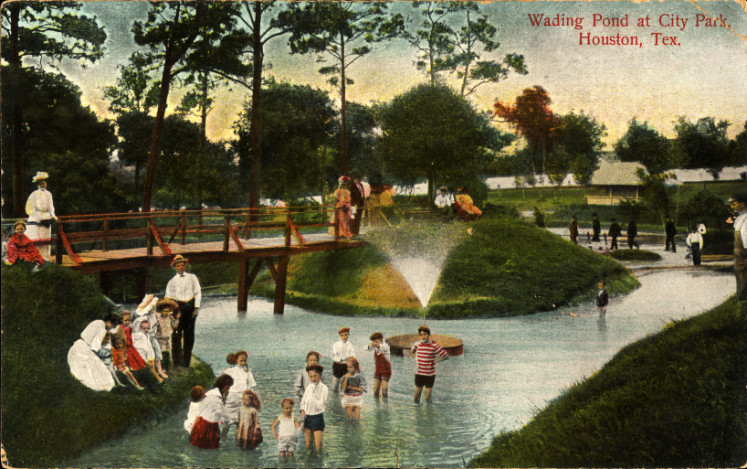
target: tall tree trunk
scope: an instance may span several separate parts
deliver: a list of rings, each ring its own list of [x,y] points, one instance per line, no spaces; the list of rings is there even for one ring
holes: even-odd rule
[[[19,97],[11,95],[12,105],[12,137],[14,169],[13,180],[13,213],[15,217],[20,218],[25,216],[25,158],[23,148],[23,129],[22,110]],[[11,71],[11,85],[13,90],[18,90],[21,79],[21,61],[19,47],[19,24],[21,4],[17,3],[10,4],[11,12],[11,59],[10,63]]]
[[[263,61],[263,47],[260,34],[261,28],[262,2],[257,1],[254,5],[255,11],[253,29],[253,62],[251,120],[250,124],[251,146],[250,186],[249,203],[249,207],[254,208],[259,207],[261,159],[262,155],[261,148],[261,92]],[[250,212],[250,220],[255,222],[258,218],[258,213],[254,212]]]
[[[149,155],[145,185],[142,210],[144,212],[150,212],[152,199],[157,157],[159,150],[169,91],[173,63],[170,56],[171,49],[167,47],[162,76],[159,99]]]
[[[345,44],[343,35],[341,34],[341,95],[341,155],[342,159],[341,164],[341,171],[342,175],[348,175],[348,170],[347,138],[346,111],[346,85],[345,62]]]
[[[208,100],[208,73],[203,73],[201,77],[202,81],[201,85],[202,89],[200,108],[201,116],[201,121],[200,125],[201,131],[200,147],[198,156],[197,209],[201,211],[203,204],[203,163],[205,155],[204,154],[207,146],[206,127]]]

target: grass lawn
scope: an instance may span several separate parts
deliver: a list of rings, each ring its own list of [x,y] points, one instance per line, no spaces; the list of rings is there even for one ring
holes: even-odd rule
[[[668,324],[662,332],[625,347],[607,365],[584,381],[573,386],[553,401],[522,429],[497,436],[489,448],[468,464],[474,467],[739,467],[747,461],[747,359],[747,313],[733,297],[721,306],[693,318]]]

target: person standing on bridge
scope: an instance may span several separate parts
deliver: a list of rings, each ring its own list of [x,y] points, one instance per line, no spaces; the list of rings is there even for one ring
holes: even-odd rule
[[[179,306],[180,318],[179,323],[172,337],[172,355],[175,366],[190,366],[195,337],[194,338],[195,323],[198,315],[202,297],[200,284],[196,275],[186,272],[188,260],[180,255],[176,255],[172,261],[172,265],[176,271],[176,275],[169,281],[166,288],[165,297],[176,301]]]
[[[39,251],[45,260],[50,259],[51,247],[49,243],[51,239],[51,223],[57,219],[52,194],[47,189],[47,180],[50,176],[45,172],[39,170],[31,180],[37,184],[38,189],[31,193],[27,201],[25,209],[28,216],[28,231],[27,236],[38,245],[41,240],[48,243],[38,246]]]
[[[352,236],[356,236],[359,234],[361,222],[364,212],[366,199],[367,195],[360,175],[356,174],[351,185],[350,190],[351,203],[355,208],[355,215],[351,219],[350,223],[351,227],[350,231]]]

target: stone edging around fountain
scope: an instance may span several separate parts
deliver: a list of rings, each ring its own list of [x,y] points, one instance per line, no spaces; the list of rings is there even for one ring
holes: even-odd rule
[[[404,356],[404,351],[410,349],[414,343],[419,340],[418,334],[406,334],[402,335],[391,336],[385,340],[390,345],[391,353],[400,356]],[[455,337],[441,334],[432,334],[431,339],[445,350],[451,356],[462,355],[464,351],[463,341]]]

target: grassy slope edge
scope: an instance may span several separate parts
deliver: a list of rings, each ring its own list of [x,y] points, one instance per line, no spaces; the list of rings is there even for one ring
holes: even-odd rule
[[[168,380],[159,392],[145,391],[138,393],[95,392],[85,387],[72,376],[67,365],[67,352],[89,321],[101,318],[114,307],[100,292],[92,278],[81,276],[68,269],[49,264],[43,270],[33,273],[21,266],[2,266],[2,441],[12,464],[18,467],[53,467],[89,448],[120,434],[125,427],[147,421],[167,410],[183,403],[191,387],[197,384],[210,385],[215,377],[209,365],[199,362],[186,373]]]
[[[476,467],[738,467],[747,461],[747,359],[747,310],[732,298],[713,310],[690,319],[671,323],[661,332],[625,347],[602,369],[584,381],[573,386],[553,401],[522,429],[497,436],[488,450],[472,460],[469,465]]]

